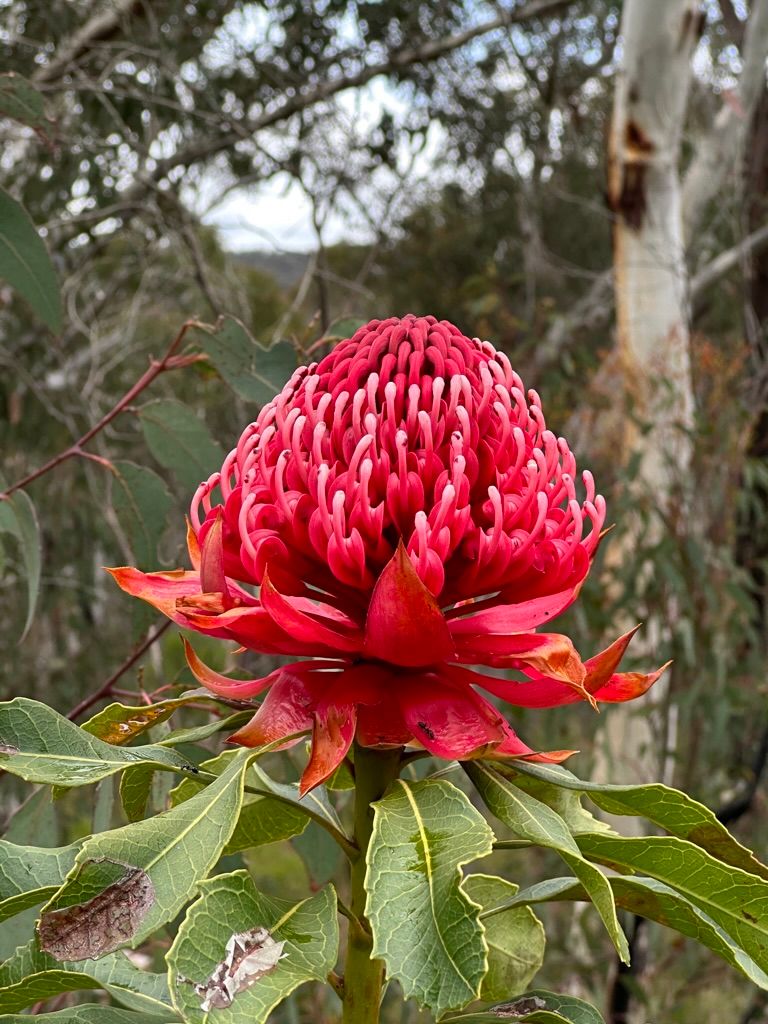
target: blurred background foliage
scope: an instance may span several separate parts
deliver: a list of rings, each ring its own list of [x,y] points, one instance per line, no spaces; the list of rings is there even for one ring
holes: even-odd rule
[[[574,439],[583,465],[592,467],[616,524],[579,603],[562,624],[588,656],[627,623],[650,623],[636,654],[646,667],[674,658],[670,686],[631,709],[520,712],[528,742],[546,747],[582,747],[577,772],[611,775],[621,757],[607,734],[612,714],[651,722],[652,749],[622,770],[654,773],[718,810],[750,847],[766,852],[764,771],[768,748],[766,653],[768,442],[766,335],[768,328],[768,245],[733,249],[765,225],[768,205],[768,93],[764,81],[743,142],[687,247],[695,427],[678,499],[634,486],[640,454],[621,448],[617,417],[637,415],[618,401],[623,385],[616,356],[610,272],[613,215],[606,204],[605,151],[614,93],[621,3],[601,0],[515,2],[296,0],[0,0],[0,69],[28,79],[44,98],[45,120],[37,127],[1,120],[0,185],[22,203],[45,239],[62,289],[63,329],[51,333],[12,289],[0,284],[0,447],[5,487],[69,446],[114,405],[188,320],[235,316],[264,345],[286,340],[276,365],[283,374],[368,318],[414,311],[444,317],[505,349],[528,386],[540,391],[550,426]],[[214,358],[163,375],[88,445],[103,461],[138,464],[127,483],[95,459],[72,458],[27,486],[41,528],[42,576],[32,627],[19,644],[27,615],[24,552],[11,534],[1,533],[2,697],[25,694],[67,712],[109,680],[157,623],[116,591],[100,567],[131,562],[146,568],[183,564],[184,515],[201,458],[208,473],[257,411],[247,387],[229,388]],[[566,908],[544,908],[551,942],[540,985],[585,994],[619,1022],[765,1021],[768,1010],[739,977],[704,952],[649,925],[637,934],[634,972],[620,980],[595,915]],[[682,144],[682,167],[691,161],[723,104],[736,103],[748,6],[736,0],[705,2]],[[0,782],[9,838],[55,845],[93,828],[93,815],[117,815],[109,779],[90,808],[71,795],[52,808],[38,800],[17,815],[17,791],[7,777]],[[322,883],[337,867],[317,834],[248,854],[248,864],[267,890]],[[309,242],[300,253],[273,236],[246,251],[216,213],[228,202],[257,221],[282,189],[305,204]],[[110,690],[125,701],[190,685],[176,631],[171,629]],[[277,1022],[333,1021],[335,1010],[307,987],[274,1016]],[[526,883],[539,876],[530,858],[506,851],[491,868]],[[416,1008],[402,1008],[394,993],[382,1019],[416,1023]],[[223,669],[228,655],[214,642],[202,642],[200,654]],[[151,510],[138,526],[125,507],[136,500]],[[672,607],[673,628],[655,628],[654,619]],[[183,351],[205,351],[200,331]],[[737,252],[724,269],[716,271],[717,256]],[[295,777],[296,764],[284,756],[280,770]],[[639,444],[649,430],[638,413]]]

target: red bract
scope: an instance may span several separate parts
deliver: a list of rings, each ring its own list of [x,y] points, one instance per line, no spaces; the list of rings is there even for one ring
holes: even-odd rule
[[[583,498],[577,496],[576,463],[566,441],[547,430],[536,392],[527,392],[504,354],[432,316],[371,321],[317,364],[299,368],[282,391],[246,429],[221,469],[200,486],[192,501],[191,571],[145,574],[130,568],[112,570],[120,587],[146,600],[186,628],[266,653],[302,657],[261,679],[233,681],[205,667],[187,644],[189,665],[202,684],[225,698],[248,699],[269,690],[252,720],[231,739],[253,747],[312,729],[312,753],[301,783],[304,791],[327,777],[342,761],[354,737],[367,747],[417,743],[439,757],[507,756],[561,761],[569,752],[536,753],[520,741],[495,706],[476,691],[478,686],[517,706],[550,707],[579,700],[624,701],[644,693],[660,674],[616,674],[631,633],[585,664],[564,634],[534,632],[573,603],[589,569],[606,513],[589,471],[582,474]],[[525,682],[482,675],[467,665],[518,670]],[[236,582],[259,585],[258,599]]]

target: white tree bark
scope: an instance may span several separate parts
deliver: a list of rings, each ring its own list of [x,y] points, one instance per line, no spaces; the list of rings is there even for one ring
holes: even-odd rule
[[[632,482],[633,493],[667,515],[688,479],[691,457],[690,433],[695,418],[689,348],[689,316],[679,173],[680,143],[691,76],[691,58],[701,31],[704,17],[699,0],[625,0],[622,17],[623,56],[617,78],[608,154],[608,197],[614,216],[614,283],[619,361],[627,400],[622,421],[624,458],[639,456],[636,476]],[[665,769],[663,753],[672,739],[674,722],[656,715],[640,715],[632,706],[610,710],[604,731],[608,760],[599,770],[624,780],[657,778]],[[619,563],[660,527],[639,520],[625,524],[624,534],[609,547],[609,557]],[[641,645],[645,657],[656,659],[658,642],[672,626],[674,608],[659,608],[652,620],[645,623]],[[664,690],[657,685],[655,697],[663,700]]]
[[[688,432],[694,423],[689,347],[689,318],[678,165],[682,130],[691,75],[691,57],[698,40],[704,17],[698,0],[625,0],[622,19],[623,59],[617,77],[608,156],[608,196],[614,215],[614,279],[618,340],[626,391],[632,398],[635,415],[648,423],[639,472],[642,483],[663,498],[680,474],[685,477],[690,459]],[[633,446],[637,438],[630,426],[626,441]]]
[[[685,175],[682,196],[684,234],[687,242],[692,238],[706,206],[717,194],[729,172],[739,166],[744,150],[745,137],[765,85],[768,54],[768,0],[753,0],[742,47],[742,68],[737,91],[727,94],[710,132],[700,141]]]

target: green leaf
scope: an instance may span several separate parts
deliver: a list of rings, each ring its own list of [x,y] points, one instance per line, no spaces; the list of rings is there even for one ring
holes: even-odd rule
[[[481,797],[491,811],[520,837],[541,846],[555,850],[589,891],[593,902],[622,960],[627,963],[629,956],[628,944],[618,921],[611,888],[604,874],[584,858],[565,821],[550,807],[519,788],[511,781],[486,763],[474,761],[464,763],[463,767],[475,785]]]
[[[342,317],[332,322],[319,340],[335,341],[350,338],[355,334],[358,329],[366,324],[368,320],[358,317],[350,317]]]
[[[235,827],[242,802],[245,770],[254,751],[240,750],[224,773],[202,792],[162,815],[86,839],[64,886],[44,909],[38,928],[42,948],[60,960],[77,960],[99,956],[125,946],[136,946],[160,926],[171,920],[196,893],[199,882],[205,877],[221,855]]]
[[[6,823],[4,838],[8,841],[18,845],[36,845],[50,847],[60,844],[60,832],[57,809],[51,798],[51,789],[41,786],[32,792],[15,811]]]
[[[218,718],[206,723],[196,726],[174,730],[158,741],[159,745],[166,746],[173,746],[198,743],[219,732],[226,731],[235,731],[238,727],[247,723],[253,716],[253,710],[237,712],[224,718]],[[196,701],[212,698],[197,696]]]
[[[543,926],[533,913],[519,913],[531,908],[521,907],[495,915],[484,922],[489,954],[488,972],[482,982],[480,998],[489,1002],[508,999],[525,990],[543,963],[546,939]],[[485,909],[509,901],[517,891],[517,886],[501,878],[483,874],[473,874],[466,876],[461,886],[470,899]]]
[[[304,811],[298,807],[267,797],[245,793],[235,828],[223,852],[225,856],[253,847],[269,844],[287,839],[300,834],[307,826],[309,819]],[[171,806],[177,806],[205,788],[206,784],[196,779],[186,779],[170,793]],[[225,753],[200,765],[201,769],[211,774],[219,775],[232,760],[232,755],[237,756],[238,752],[223,752]],[[246,773],[246,780],[250,779],[250,773]]]
[[[60,963],[41,951],[34,940],[25,946],[18,947],[12,957],[0,965],[0,1013],[15,1013],[39,1001],[67,992],[91,989],[103,989],[118,1002],[136,1011],[158,1015],[166,1022],[175,1019],[176,1014],[171,1005],[165,976],[141,970],[133,965],[123,954],[115,953],[87,963]]]
[[[80,843],[75,843],[65,847],[53,848],[43,848],[28,846],[21,846],[0,839],[0,922],[26,909],[42,903],[56,892],[73,866]]]
[[[712,811],[686,794],[662,784],[626,785],[598,784],[581,780],[561,766],[516,761],[514,766],[503,766],[502,774],[518,773],[569,790],[585,793],[599,807],[610,814],[643,816],[669,833],[703,848],[721,861],[768,879],[768,867],[757,860],[752,852],[740,844],[719,821]]]
[[[145,440],[152,454],[162,466],[174,474],[185,491],[194,492],[200,483],[221,466],[225,453],[219,444],[215,442],[204,422],[191,408],[174,399],[158,399],[144,405],[138,410]]]
[[[604,1024],[603,1018],[592,1005],[576,997],[536,989],[525,993],[512,1001],[505,1002],[480,1012],[451,1018],[446,1024],[496,1024],[501,1020],[511,1020],[518,1024]]]
[[[167,1015],[159,1017],[154,1014],[137,1012],[99,1004],[82,1004],[49,1013],[35,1014],[37,1021],[43,1024],[161,1024],[169,1019]],[[0,1017],[1,1024],[29,1024],[30,1016],[20,1014],[11,1014]]]
[[[338,929],[335,894],[331,886],[297,905],[258,892],[247,872],[239,871],[202,882],[200,899],[190,908],[167,957],[172,998],[179,1011],[190,1024],[203,1024],[211,1018],[201,1008],[202,998],[192,985],[204,985],[225,958],[227,944],[233,935],[257,929],[266,929],[272,941],[285,943],[279,960],[267,973],[252,979],[255,983],[234,993],[231,1005],[216,1009],[212,1015],[218,1024],[264,1024],[272,1010],[302,983],[313,980],[324,982],[335,964],[338,952]]]
[[[45,246],[27,212],[4,190],[0,187],[0,277],[17,289],[33,310],[55,334],[61,329],[61,305],[59,288],[53,266]]]
[[[25,78],[13,72],[0,74],[0,117],[10,118],[38,130],[48,127],[48,122],[45,116],[42,94]]]
[[[307,829],[292,838],[292,846],[303,862],[313,888],[318,888],[335,878],[341,866],[343,858],[342,852],[329,833],[323,830],[315,821],[310,821]]]
[[[609,879],[619,908],[656,922],[692,939],[711,950],[743,974],[754,984],[768,990],[768,976],[735,943],[724,930],[720,928],[702,911],[673,889],[652,878],[615,876]],[[557,878],[536,884],[518,893],[510,902],[510,906],[526,906],[539,903],[566,900],[590,900],[584,889],[574,878]],[[487,926],[494,918],[490,917],[485,920]]]
[[[768,970],[768,881],[731,866],[726,866],[698,847],[679,838],[654,836],[641,838],[612,837],[601,835],[579,836],[579,844],[584,854],[621,871],[639,872],[656,879],[675,890],[700,909],[727,933],[755,962],[761,970]]]
[[[5,500],[0,500],[0,533],[7,533],[12,535],[18,543],[24,568],[27,591],[27,613],[20,642],[25,638],[32,624],[39,592],[42,562],[42,551],[41,536],[34,505],[24,490],[19,490]]]
[[[151,470],[127,461],[119,461],[112,464],[114,475],[112,494],[112,505],[122,528],[125,532],[138,566],[147,569],[155,569],[157,562],[157,545],[164,530],[168,514],[173,505],[173,500],[161,478]]]
[[[151,792],[155,769],[150,766],[141,765],[136,767],[131,767],[125,770],[120,777],[119,794],[122,807],[129,822],[136,822],[144,819]]]
[[[20,696],[11,701],[0,703],[0,765],[2,769],[29,781],[68,787],[88,785],[137,763],[150,764],[162,770],[197,772],[197,768],[175,751],[156,745],[123,748],[115,747],[91,736],[46,705]]]
[[[217,324],[197,331],[196,337],[214,365],[224,379],[237,394],[248,401],[263,405],[280,392],[297,367],[297,358],[295,349],[287,342],[279,342],[268,348],[263,347],[253,340],[241,322],[232,317],[222,317]]]
[[[492,852],[493,834],[484,819],[460,790],[446,781],[429,780],[413,783],[397,780],[390,793],[374,805],[374,826],[367,856],[366,889],[368,893],[366,911],[373,933],[373,956],[385,960],[388,978],[399,980],[406,997],[415,997],[421,1005],[429,1007],[438,1018],[448,1010],[461,1008],[478,996],[488,962],[488,950],[479,916],[479,908],[461,888],[461,866]]]

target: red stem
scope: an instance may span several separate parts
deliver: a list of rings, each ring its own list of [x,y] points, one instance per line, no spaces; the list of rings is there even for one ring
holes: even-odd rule
[[[154,630],[95,692],[81,701],[67,716],[71,720],[75,720],[83,713],[89,709],[102,698],[112,695],[113,686],[143,655],[167,630],[171,624],[171,620],[167,620]]]
[[[68,448],[59,453],[44,464],[17,481],[0,493],[0,501],[8,499],[14,492],[25,487],[70,458],[81,457],[100,461],[98,457],[81,449],[110,423],[143,391],[161,374],[167,371],[185,366],[200,359],[199,355],[176,356],[175,353],[190,328],[205,326],[196,320],[188,320],[182,326],[161,360],[151,360],[150,365],[144,373],[108,413]]]

